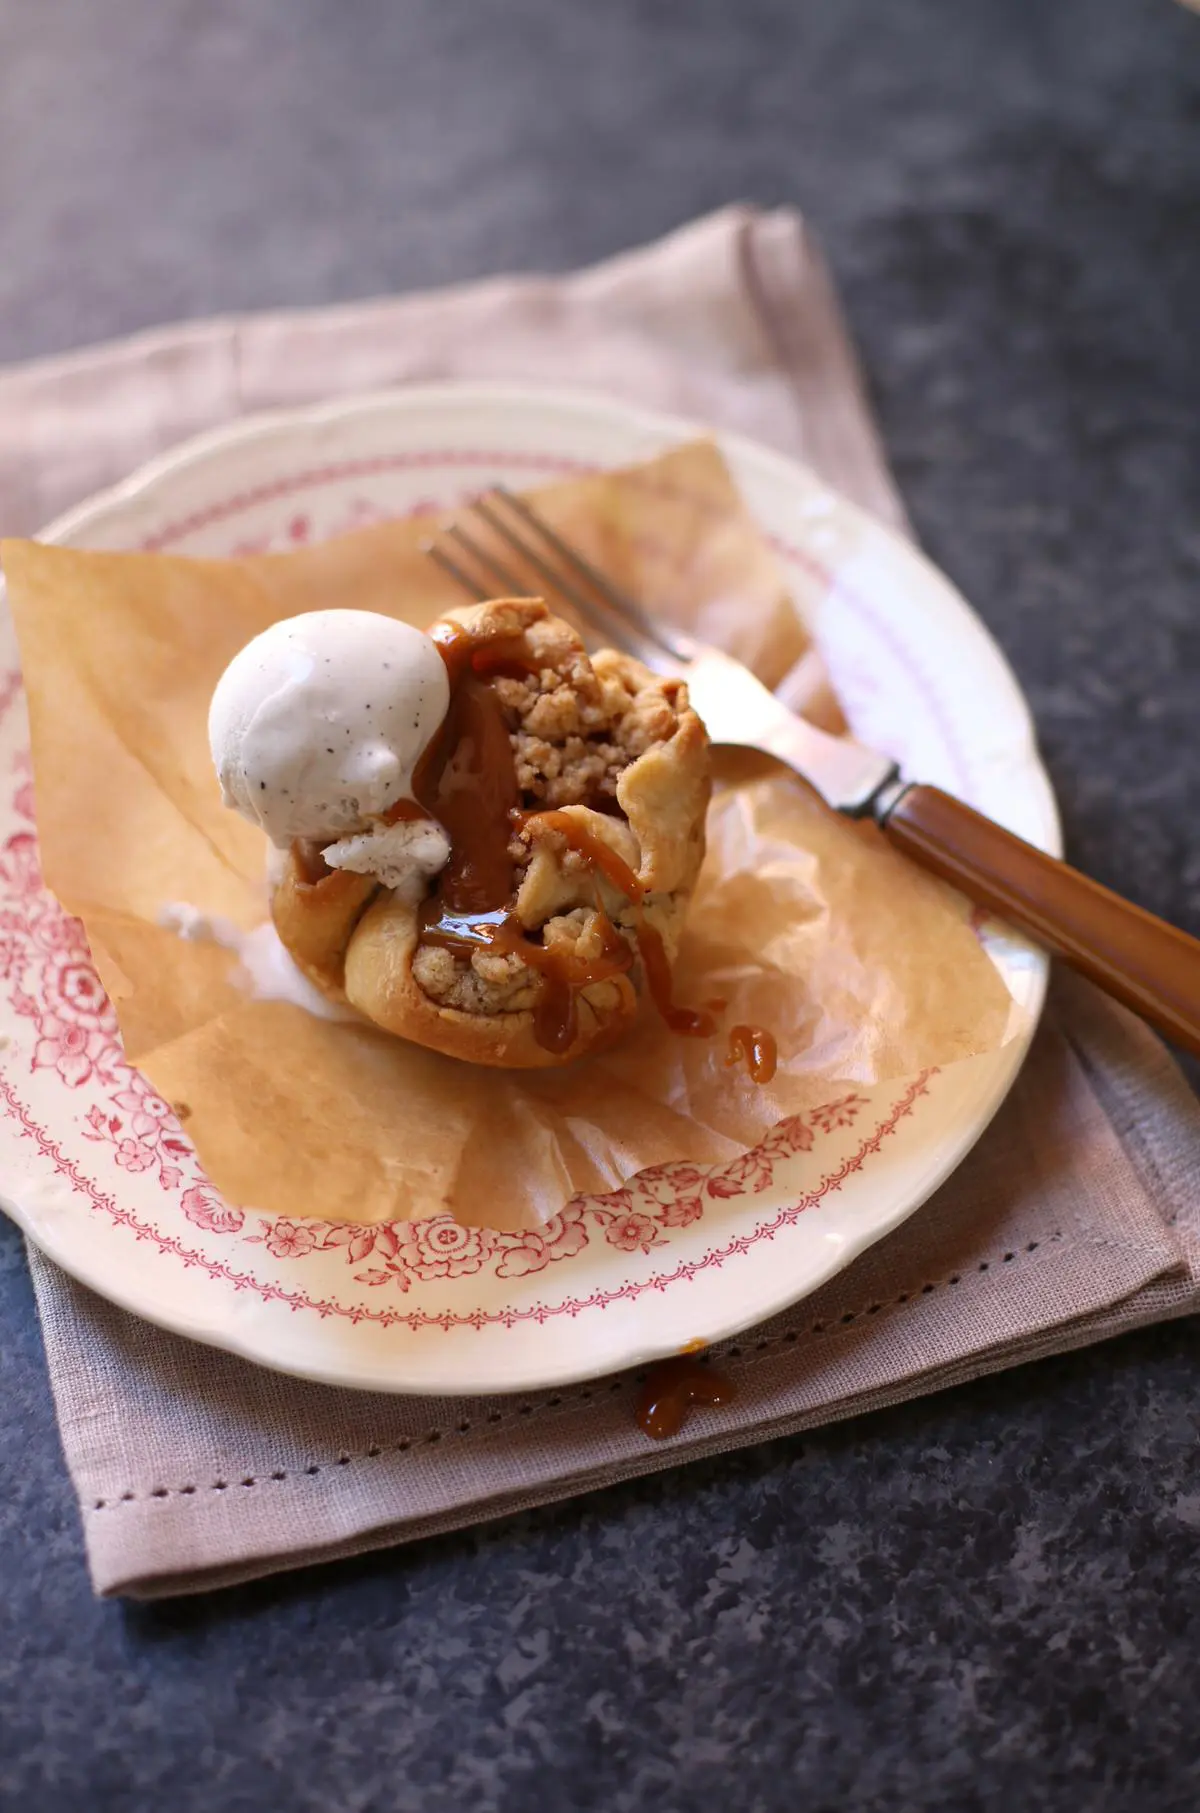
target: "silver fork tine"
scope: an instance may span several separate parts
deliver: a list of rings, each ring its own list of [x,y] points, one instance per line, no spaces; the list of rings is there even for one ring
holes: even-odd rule
[[[490,594],[441,548],[436,541],[431,540],[421,544],[421,552],[444,571],[470,596],[481,602],[486,602]]]
[[[611,604],[598,604],[575,581],[553,566],[529,541],[498,514],[488,497],[474,500],[473,509],[508,546],[521,555],[538,574],[598,632],[629,651],[653,669],[662,667],[664,655],[677,662],[679,657],[655,636],[647,635],[621,611]]]
[[[675,659],[685,663],[694,658],[696,647],[689,639],[654,621],[637,601],[620,590],[583,555],[562,538],[534,509],[525,499],[512,493],[504,485],[497,485],[491,492],[536,531],[570,569],[594,588],[611,611],[628,619],[647,637]],[[495,518],[489,517],[495,527]]]
[[[455,521],[446,527],[445,536],[454,539],[473,560],[484,576],[484,582],[464,568],[435,538],[423,543],[420,550],[438,565],[469,594],[483,603],[497,595],[493,578],[499,583],[500,591],[511,596],[523,596],[527,594],[526,586],[473,538]]]
[[[544,555],[497,513],[491,501],[493,494],[475,498],[471,507],[504,543],[525,559],[546,585],[553,589],[595,627],[608,627],[599,624],[596,606],[571,579],[549,563]]]
[[[524,582],[501,563],[497,558],[484,548],[456,521],[448,525],[446,533],[455,540],[474,560],[486,575],[492,574],[499,583],[502,592],[514,597],[528,596],[528,590]]]

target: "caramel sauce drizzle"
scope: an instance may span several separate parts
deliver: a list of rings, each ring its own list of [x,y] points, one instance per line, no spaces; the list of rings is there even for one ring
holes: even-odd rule
[[[633,965],[633,952],[606,916],[601,915],[602,948],[594,957],[581,958],[568,947],[546,946],[531,938],[516,916],[506,908],[485,915],[461,916],[439,912],[436,897],[426,910],[421,941],[461,952],[484,948],[500,956],[514,954],[543,978],[533,1012],[534,1035],[544,1048],[559,1055],[570,1048],[578,1034],[577,992],[590,985],[627,972]]]
[[[452,853],[438,885],[439,916],[486,916],[511,904],[514,868],[508,849],[511,836],[510,815],[518,809],[520,797],[513,754],[502,706],[487,678],[503,670],[536,671],[519,638],[496,638],[479,642],[462,624],[442,622],[431,633],[445,664],[450,684],[450,703],[444,721],[418,765],[412,790],[421,815],[436,817],[448,834]]]
[[[539,671],[537,662],[530,657],[522,636],[479,638],[464,626],[454,621],[440,621],[430,632],[446,667],[452,691],[468,671],[482,677],[526,677]]]
[[[441,823],[450,841],[450,858],[439,880],[438,894],[443,908],[453,914],[487,913],[509,904],[514,892],[514,865],[509,849],[511,837],[510,814],[519,807],[520,795],[508,729],[499,700],[486,682],[470,674],[455,687],[447,717],[447,752],[436,779],[420,802]]]
[[[635,933],[650,998],[669,1029],[685,1036],[711,1037],[716,1030],[716,1014],[682,1007],[674,1004],[670,963],[660,933],[648,924],[640,911]],[[570,813],[561,809],[521,813],[517,822],[524,826],[536,820],[558,832],[570,848],[583,855],[590,865],[637,907],[643,907],[646,889],[622,857]]]
[[[530,935],[513,914],[514,865],[508,849],[513,830],[537,820],[550,826],[619,892],[641,910],[646,892],[629,864],[567,811],[522,811],[512,749],[502,707],[488,680],[503,675],[525,675],[538,670],[519,639],[498,638],[480,643],[458,623],[440,623],[431,632],[448,670],[452,698],[445,722],[418,767],[413,789],[419,810],[440,820],[451,841],[451,858],[423,915],[421,940],[463,953],[485,947],[498,955],[517,955],[543,982],[533,1012],[535,1039],[556,1055],[569,1050],[578,1035],[577,994],[582,988],[629,971],[634,957],[625,939],[600,908],[601,950],[585,960],[569,949],[546,945]],[[717,1023],[713,1014],[675,1006],[670,968],[662,938],[640,913],[636,937],[650,996],[669,1027],[684,1034],[711,1036]],[[417,815],[409,806],[395,818]]]
[[[299,880],[303,885],[314,886],[334,872],[325,861],[320,843],[310,839],[298,839],[293,842],[292,849]]]
[[[672,976],[670,963],[661,935],[643,919],[638,924],[636,936],[648,990],[655,1007],[670,1030],[679,1035],[703,1038],[711,1037],[716,1032],[717,1018],[711,1011],[693,1009],[677,1005],[673,1000]]]
[[[633,952],[605,914],[600,917],[601,948],[586,959],[567,947],[548,946],[529,934],[512,911],[515,874],[509,847],[514,828],[524,822],[512,748],[503,709],[489,681],[501,675],[522,676],[538,671],[519,639],[498,638],[480,643],[459,624],[443,623],[432,631],[451,681],[451,704],[440,733],[419,766],[413,787],[420,809],[439,820],[450,838],[451,857],[423,914],[421,940],[465,954],[484,947],[499,956],[516,955],[542,979],[533,1011],[534,1036],[542,1047],[558,1055],[570,1049],[578,1035],[577,992],[590,985],[627,972],[633,965]],[[621,864],[626,876],[637,885],[627,865]]]
[[[517,814],[514,821],[521,829],[535,821],[557,832],[571,849],[582,855],[593,869],[601,874],[633,903],[641,904],[646,893],[639,879],[623,858],[568,811],[563,809],[525,811]]]
[[[414,799],[408,798],[400,798],[382,816],[382,822],[389,826],[404,822],[414,822],[426,819],[428,815],[427,810]]]
[[[776,1036],[764,1028],[739,1023],[730,1029],[728,1053],[725,1059],[725,1067],[732,1067],[744,1059],[749,1076],[757,1084],[769,1083],[776,1073],[778,1056]]]
[[[654,1440],[665,1440],[677,1434],[682,1427],[689,1409],[697,1405],[716,1407],[730,1403],[736,1395],[735,1388],[727,1377],[707,1366],[691,1355],[684,1353],[655,1365],[647,1375],[638,1401],[636,1419],[643,1432]]]

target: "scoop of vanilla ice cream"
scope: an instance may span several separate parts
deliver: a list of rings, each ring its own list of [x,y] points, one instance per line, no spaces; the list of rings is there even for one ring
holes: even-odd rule
[[[374,612],[328,609],[277,622],[245,646],[228,665],[215,690],[209,713],[210,744],[225,803],[256,825],[281,849],[297,838],[326,842],[359,830],[411,791],[415,766],[446,715],[450,688],[444,664],[433,639],[411,626]]]
[[[420,901],[430,880],[441,871],[450,857],[450,841],[441,825],[429,818],[372,827],[370,831],[349,836],[326,847],[322,854],[330,867],[377,877],[382,884],[413,905]]]

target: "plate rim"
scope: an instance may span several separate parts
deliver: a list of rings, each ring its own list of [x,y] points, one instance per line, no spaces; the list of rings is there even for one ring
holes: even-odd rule
[[[672,439],[713,438],[723,451],[766,468],[780,485],[795,487],[798,472],[807,474],[857,521],[895,545],[939,587],[949,589],[955,608],[967,614],[976,637],[991,657],[994,680],[1003,687],[1014,731],[1010,760],[1037,798],[1043,844],[1057,854],[1060,847],[1058,816],[1051,785],[1039,757],[1031,712],[1010,665],[984,621],[924,552],[839,493],[802,462],[742,434],[730,433],[669,413],[649,410],[565,387],[489,382],[428,384],[377,389],[309,405],[254,413],[204,431],[159,454],[123,479],[62,512],[38,532],[38,539],[62,544],[85,535],[90,524],[128,506],[181,473],[256,442],[396,410],[418,417],[422,409],[479,404],[561,410],[603,420],[618,432]],[[332,1370],[273,1357],[235,1322],[216,1328],[211,1320],[190,1324],[176,1315],[157,1319],[135,1290],[123,1295],[73,1259],[49,1230],[4,1191],[4,1205],[36,1244],[75,1278],[126,1309],[173,1332],[221,1348],[270,1369],[347,1388],[454,1397],[490,1392],[488,1382],[386,1381],[373,1376],[356,1382],[350,1370]],[[1044,1004],[1049,960],[1037,952],[1031,965],[1028,1024],[1010,1044],[993,1083],[994,1095],[982,1114],[939,1147],[937,1157],[902,1211],[860,1241],[849,1240],[823,1273],[797,1295],[756,1314],[750,1324],[738,1313],[708,1339],[721,1342],[812,1294],[867,1247],[915,1213],[969,1152],[1002,1104],[1025,1059]],[[505,1392],[555,1387],[595,1376],[597,1367],[583,1365],[504,1385]],[[649,1343],[620,1363],[640,1365],[671,1349]]]
[[[406,410],[472,400],[518,408],[528,403],[606,419],[615,426],[680,440],[704,438],[771,471],[778,483],[794,483],[797,470],[808,476],[863,528],[897,546],[936,586],[950,589],[957,608],[967,613],[981,645],[986,645],[997,680],[1007,694],[1006,707],[1020,724],[1030,783],[1039,794],[1039,845],[1052,855],[1062,856],[1062,827],[1056,798],[1038,749],[1035,721],[1012,665],[991,630],[950,577],[939,568],[916,540],[909,540],[833,486],[807,462],[737,431],[728,431],[673,412],[653,410],[572,387],[482,380],[436,382],[375,388],[308,405],[257,411],[193,435],[140,465],[131,474],[61,512],[36,533],[33,539],[60,544],[84,530],[91,519],[132,503],[163,480],[226,451],[276,434],[400,408]]]

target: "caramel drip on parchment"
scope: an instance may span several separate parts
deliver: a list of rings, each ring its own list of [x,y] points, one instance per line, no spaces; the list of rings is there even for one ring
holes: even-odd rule
[[[728,1053],[725,1060],[726,1066],[731,1067],[744,1059],[749,1076],[755,1083],[764,1084],[771,1081],[777,1069],[778,1051],[775,1035],[763,1028],[739,1023],[730,1029]]]

